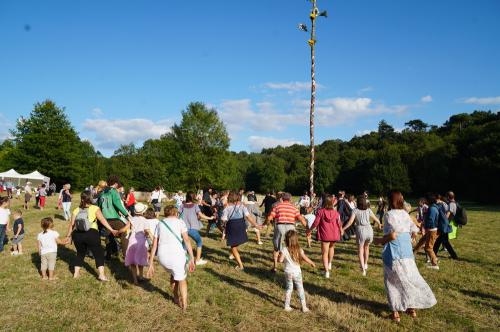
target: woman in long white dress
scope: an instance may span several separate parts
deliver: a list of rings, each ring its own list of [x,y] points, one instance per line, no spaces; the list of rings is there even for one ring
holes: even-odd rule
[[[425,309],[434,306],[437,302],[435,297],[432,291],[420,274],[413,255],[411,239],[418,233],[418,229],[412,221],[409,215],[404,208],[404,199],[400,192],[395,191],[390,194],[389,201],[389,206],[390,210],[384,215],[384,237],[376,240],[376,244],[385,244],[382,255],[384,266],[384,282],[390,308],[393,312],[392,317],[393,321],[400,322],[399,312],[405,312],[415,319],[416,315],[416,309]]]

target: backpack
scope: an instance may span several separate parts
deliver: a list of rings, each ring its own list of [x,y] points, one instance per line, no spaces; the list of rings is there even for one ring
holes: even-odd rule
[[[89,221],[88,210],[87,208],[83,209],[79,209],[79,211],[75,219],[75,230],[79,231],[84,232],[88,231],[91,227],[91,222]]]
[[[454,220],[456,224],[462,226],[466,225],[468,221],[466,210],[462,206],[457,203],[456,204],[457,208],[456,209],[456,213],[453,218],[453,222]]]

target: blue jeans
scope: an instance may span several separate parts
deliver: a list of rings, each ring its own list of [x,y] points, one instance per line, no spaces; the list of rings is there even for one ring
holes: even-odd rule
[[[189,229],[188,232],[188,236],[190,237],[196,242],[197,248],[201,248],[202,246],[202,239],[198,230],[193,229]]]
[[[6,225],[0,225],[0,252],[4,251],[3,250],[5,237],[6,237]]]

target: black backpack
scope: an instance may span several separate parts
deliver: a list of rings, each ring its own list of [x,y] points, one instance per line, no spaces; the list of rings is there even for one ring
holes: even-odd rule
[[[456,213],[453,218],[453,219],[457,225],[463,226],[467,224],[468,220],[466,210],[462,206],[457,203],[456,202],[457,207],[456,209]]]

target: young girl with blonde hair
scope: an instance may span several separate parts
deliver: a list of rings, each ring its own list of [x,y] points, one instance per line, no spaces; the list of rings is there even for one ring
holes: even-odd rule
[[[298,233],[294,230],[289,230],[285,235],[285,241],[286,247],[281,250],[279,257],[279,262],[284,264],[284,268],[286,284],[287,285],[285,299],[285,311],[293,311],[290,305],[293,286],[295,284],[302,307],[302,312],[308,312],[309,310],[307,307],[304,293],[301,268],[301,262],[304,261],[313,267],[315,267],[315,263],[308,258],[300,247],[298,240]]]

